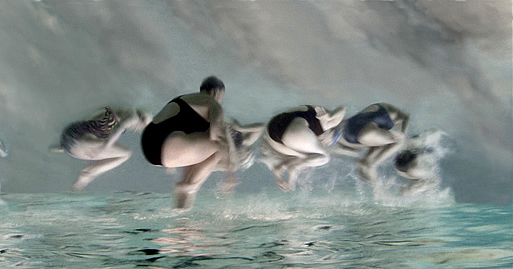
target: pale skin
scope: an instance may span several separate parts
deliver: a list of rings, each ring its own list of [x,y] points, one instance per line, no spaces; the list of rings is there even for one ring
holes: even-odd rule
[[[370,122],[358,133],[357,138],[359,144],[351,143],[345,140],[343,136],[332,150],[333,153],[352,156],[357,156],[360,149],[368,148],[368,150],[362,158],[357,162],[358,173],[361,180],[372,185],[376,184],[376,170],[379,164],[399,150],[404,142],[409,122],[409,115],[401,111],[397,108],[389,104],[383,103],[370,105],[359,113],[377,111],[380,105],[385,109],[394,124],[393,128],[389,130],[380,128],[376,123]],[[347,122],[345,121],[339,126],[343,128]]]
[[[275,178],[278,187],[284,191],[294,190],[298,172],[307,167],[315,167],[323,165],[329,162],[330,158],[327,148],[331,141],[332,133],[332,129],[338,125],[342,120],[346,112],[346,108],[340,106],[331,112],[322,107],[315,107],[316,117],[319,120],[324,133],[318,136],[309,128],[309,124],[304,118],[298,117],[292,120],[285,130],[281,139],[283,143],[278,143],[272,139],[267,131],[263,135],[262,147],[270,156],[264,156],[263,162],[267,164],[271,170]],[[290,110],[287,112],[298,111],[307,111],[307,106],[301,106]],[[285,170],[288,174],[288,181],[284,176]],[[273,158],[275,161],[268,161]]]
[[[101,138],[97,137],[92,134],[86,134],[80,139],[75,142],[68,154],[75,158],[89,161],[87,166],[80,171],[77,180],[72,186],[72,191],[78,191],[82,190],[95,179],[104,173],[117,167],[129,159],[131,155],[131,150],[116,142],[125,131],[130,130],[137,132],[141,132],[144,128],[151,120],[151,114],[137,109],[118,108],[112,110],[119,120],[107,138]],[[84,120],[100,120],[106,110],[102,109],[88,117]],[[65,152],[60,146],[53,146],[49,149],[54,152]]]
[[[221,187],[221,191],[227,192],[232,190],[240,183],[234,173],[239,169],[239,163],[244,156],[238,156],[252,149],[248,148],[257,141],[264,129],[263,124],[253,124],[248,127],[239,125],[235,129],[242,133],[243,141],[240,148],[236,148],[227,132],[225,137],[226,141],[215,142],[210,140],[206,134],[197,133],[187,137],[182,134],[176,136],[169,135],[173,142],[169,144],[165,142],[164,146],[175,147],[166,151],[169,154],[174,154],[173,162],[163,162],[163,166],[169,168],[174,168],[183,167],[183,177],[181,181],[175,185],[175,193],[177,197],[177,209],[182,210],[186,210],[192,207],[196,194],[212,172],[217,171],[227,172],[226,177]],[[179,159],[183,156],[184,159]]]
[[[240,155],[244,153],[243,151],[249,151],[249,147],[253,145],[261,136],[265,129],[265,125],[261,123],[255,123],[247,125],[240,125],[235,119],[230,123],[226,124],[227,129],[226,132],[227,136],[230,131],[228,128],[231,128],[236,131],[241,133],[242,137],[242,142],[240,147],[236,147],[232,139],[227,139],[228,144],[231,156]],[[238,162],[240,157],[235,160],[235,158],[222,159],[218,164],[215,170],[218,171],[234,172],[240,167]]]
[[[235,120],[227,125],[227,137],[230,138],[229,134],[232,128],[235,131],[240,132],[242,141],[241,145],[236,146],[232,139],[227,139],[230,158],[221,160],[216,167],[214,171],[222,171],[227,172],[224,180],[220,188],[220,191],[225,192],[233,191],[239,183],[239,180],[235,173],[241,166],[247,166],[252,164],[248,158],[252,160],[253,152],[251,147],[261,136],[265,128],[265,125],[261,123],[255,123],[243,126]]]

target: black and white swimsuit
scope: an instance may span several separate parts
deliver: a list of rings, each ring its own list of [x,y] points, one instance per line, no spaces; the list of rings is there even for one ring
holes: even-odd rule
[[[209,130],[211,124],[207,121],[195,111],[184,101],[179,96],[168,103],[176,103],[180,109],[178,114],[157,124],[151,123],[146,127],[142,134],[141,143],[143,152],[146,158],[151,164],[158,165],[162,165],[161,158],[162,150],[162,146],[165,140],[172,132],[179,131],[183,132],[187,134],[198,132],[203,132]]]
[[[311,130],[318,136],[324,132],[321,125],[319,120],[316,117],[316,113],[315,108],[311,106],[307,106],[308,110],[307,111],[303,111],[287,112],[279,114],[271,119],[267,127],[267,129],[271,139],[279,143],[283,143],[281,139],[286,129],[294,119],[300,117],[305,119],[308,123]]]
[[[113,112],[110,107],[105,107],[105,112],[103,117],[99,120],[95,120],[83,121],[75,122],[66,127],[62,134],[60,142],[61,148],[70,153],[71,148],[75,145],[76,141],[82,138],[86,134],[91,134],[97,137],[102,139],[107,138],[110,134],[115,125],[119,123],[119,120]]]

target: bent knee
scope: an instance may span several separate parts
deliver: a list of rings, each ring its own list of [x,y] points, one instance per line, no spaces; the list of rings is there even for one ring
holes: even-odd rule
[[[320,165],[322,165],[327,164],[330,160],[331,159],[329,155],[325,154],[317,154],[320,156],[318,157]]]
[[[321,154],[317,153],[315,154],[311,154],[308,156],[309,162],[311,166],[319,166],[327,164],[330,160],[330,156],[326,154]]]
[[[123,156],[122,157],[122,158],[127,159],[129,159],[132,155],[132,151],[128,150],[126,151],[125,151]]]

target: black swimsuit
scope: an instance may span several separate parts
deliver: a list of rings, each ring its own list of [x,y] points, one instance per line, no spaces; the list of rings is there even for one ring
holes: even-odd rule
[[[350,143],[356,144],[360,144],[357,138],[361,130],[369,123],[373,122],[377,124],[379,128],[388,130],[392,129],[395,124],[391,119],[387,111],[379,104],[379,109],[374,112],[368,112],[360,113],[348,119],[343,132],[343,136],[346,141]]]
[[[286,129],[295,118],[300,117],[305,119],[308,123],[311,130],[318,136],[324,132],[320,123],[316,116],[315,108],[311,106],[307,106],[309,110],[305,111],[298,111],[294,112],[282,113],[278,115],[271,119],[268,125],[268,132],[271,139],[279,143],[283,143],[281,139]]]
[[[162,147],[165,140],[172,132],[181,131],[187,134],[198,132],[206,132],[210,127],[210,123],[203,118],[184,101],[178,97],[169,102],[170,103],[174,102],[179,105],[180,110],[178,114],[164,121],[157,124],[151,123],[146,127],[142,134],[141,143],[143,152],[147,160],[154,165],[162,165],[161,161]]]

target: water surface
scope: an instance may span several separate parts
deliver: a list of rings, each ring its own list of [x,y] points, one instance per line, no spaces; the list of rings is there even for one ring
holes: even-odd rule
[[[447,193],[439,193],[436,199],[407,200],[402,198],[366,199],[339,191],[299,191],[292,193],[269,190],[256,193],[239,193],[221,194],[204,189],[199,197],[194,208],[187,212],[173,211],[173,197],[169,194],[123,192],[109,193],[4,194],[0,196],[2,200],[0,223],[0,266],[4,268],[12,267],[31,268],[51,267],[66,268],[133,268],[137,267],[170,268],[196,267],[213,268],[431,268],[509,268],[513,267],[512,207],[465,204],[455,204]]]

